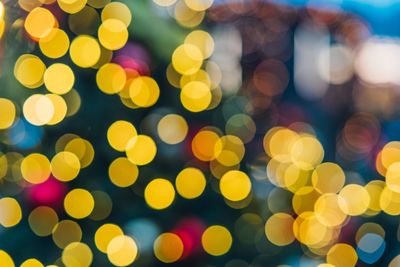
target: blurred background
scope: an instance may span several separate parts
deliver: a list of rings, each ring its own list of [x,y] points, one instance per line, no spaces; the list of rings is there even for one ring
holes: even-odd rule
[[[391,0],[268,1],[256,0],[57,0],[4,0],[1,10],[0,133],[0,266],[46,266],[200,266],[209,267],[322,266],[400,266],[399,231],[400,197],[400,105],[400,61],[399,22],[400,2]]]

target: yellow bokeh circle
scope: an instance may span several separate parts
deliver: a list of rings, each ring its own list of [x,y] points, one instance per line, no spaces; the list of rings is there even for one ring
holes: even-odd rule
[[[42,183],[48,179],[50,175],[51,171],[51,167],[50,162],[47,157],[38,153],[34,153],[29,155],[22,160],[21,167],[21,173],[24,179],[30,183],[34,184],[38,184]]]
[[[51,161],[52,173],[55,178],[61,181],[65,182],[70,181],[74,179],[78,176],[80,169],[80,163],[79,159],[76,155],[71,152],[65,151],[63,151],[58,153],[53,157]]]
[[[355,184],[349,184],[342,189],[339,194],[340,198],[339,199],[339,206],[345,214],[352,216],[357,216],[362,214],[368,209],[370,202],[370,196],[367,190],[363,186]]]
[[[32,258],[30,259],[28,259],[22,263],[20,267],[44,267],[44,266],[39,260]]]
[[[328,252],[326,257],[327,259],[327,263],[331,264],[335,266],[352,267],[356,266],[358,258],[357,254],[353,247],[347,244],[342,243],[338,243],[331,247]]]
[[[53,117],[46,123],[49,125],[55,125],[59,123],[66,117],[67,113],[67,108],[68,110],[67,104],[64,99],[64,98],[56,94],[46,94],[46,97],[52,102],[54,109]]]
[[[87,0],[57,0],[58,4],[62,10],[66,12],[67,13],[73,14],[78,12],[84,8],[87,2]]]
[[[40,49],[45,56],[55,59],[55,58],[59,58],[65,55],[68,51],[70,43],[68,35],[62,30],[57,28],[53,28],[49,34],[43,38],[42,37],[39,41],[39,45]]]
[[[41,126],[51,122],[53,118],[55,113],[55,109],[54,104],[50,98],[47,95],[36,94],[29,96],[29,98],[25,100],[23,107],[23,112],[25,119],[32,124],[37,126]]]
[[[114,224],[103,224],[102,226],[97,229],[94,239],[96,247],[103,253],[107,253],[107,247],[111,240],[116,237],[119,236],[123,235],[123,231],[122,230],[118,225]]]
[[[195,136],[192,141],[192,151],[195,157],[203,161],[210,161],[214,159],[215,159],[216,155],[215,154],[215,147],[216,143],[220,140],[220,136],[215,132],[210,130],[200,130]]]
[[[68,151],[74,153],[78,158],[80,162],[81,168],[85,168],[89,166],[92,162],[94,158],[94,153],[95,153],[92,145],[89,141],[81,138],[75,138],[71,140],[65,145],[65,151]]]
[[[385,175],[386,181],[387,186],[393,191],[400,193],[400,162],[394,162],[388,167]]]
[[[72,266],[87,267],[91,266],[91,264],[93,260],[93,254],[90,248],[87,244],[79,242],[72,242],[65,247],[62,253],[62,261],[65,265],[66,266]]]
[[[313,136],[306,135],[300,137],[294,142],[290,152],[291,158],[292,161],[301,168],[306,170],[311,169],[321,163],[323,159],[324,155],[324,150],[320,142]]]
[[[200,50],[202,54],[204,59],[209,58],[212,54],[214,50],[214,41],[212,37],[208,32],[200,30],[190,32],[185,39],[185,44],[190,44],[196,46]]]
[[[123,3],[119,2],[112,2],[108,4],[107,4],[102,11],[101,16],[102,21],[105,21],[109,19],[117,19],[123,22],[127,28],[130,24],[132,19],[132,15],[130,10],[128,6]]]
[[[14,104],[11,100],[4,98],[0,98],[0,130],[3,130],[8,128],[11,127],[15,120],[16,116],[16,108]]]
[[[342,202],[341,197],[335,194],[331,193],[327,193],[320,196],[315,203],[314,208],[316,218],[324,225],[331,227],[335,227],[340,225],[346,220],[347,216],[345,212],[340,208],[340,202]]]
[[[47,68],[44,74],[44,82],[47,89],[48,90],[53,93],[62,95],[67,93],[71,90],[73,86],[75,81],[75,77],[73,72],[69,66],[65,64],[59,63],[55,63]]]
[[[184,0],[186,5],[191,9],[195,11],[201,12],[199,11],[204,11],[211,7],[214,1],[215,0]]]
[[[24,54],[19,57],[15,64],[14,71],[14,75],[17,80],[23,85],[28,88],[33,89],[39,87],[43,84],[43,78],[46,68],[45,64],[43,63],[41,59],[34,55],[28,54]]]
[[[98,86],[101,91],[107,94],[115,94],[120,92],[124,88],[126,81],[127,77],[125,71],[120,65],[112,63],[106,63],[99,69],[96,75],[96,81]]]
[[[156,103],[158,99],[160,94],[160,90],[158,84],[153,78],[145,76],[140,76],[132,81],[129,87],[129,96],[134,104],[140,107],[148,107],[152,106]]]
[[[103,8],[109,3],[110,3],[111,0],[88,0],[88,3],[87,4],[97,9]]]
[[[234,135],[227,135],[222,137],[215,143],[214,150],[214,155],[216,160],[221,164],[225,166],[234,166],[240,163],[244,156],[245,152],[245,148],[243,143],[241,139]]]
[[[165,263],[172,263],[178,261],[181,257],[183,253],[184,247],[183,243],[180,237],[177,235],[173,233],[162,233],[154,242],[154,253],[157,258],[161,261]]]
[[[113,265],[118,266],[127,266],[133,263],[136,258],[137,258],[138,254],[138,248],[136,243],[130,236],[120,235],[113,238],[109,243],[107,247],[107,255],[109,260]]]
[[[74,218],[79,219],[85,218],[86,217],[90,215],[93,210],[94,206],[94,199],[90,192],[86,190],[82,189],[72,189],[66,196],[64,200],[64,207],[67,214]]]
[[[283,246],[291,244],[295,239],[294,233],[293,232],[293,228],[294,220],[292,216],[288,214],[284,213],[276,213],[270,217],[267,221],[265,225],[265,233],[269,241],[274,244],[278,246]]]
[[[3,265],[5,267],[15,267],[14,261],[13,260],[9,254],[3,250],[0,250],[0,261]]]
[[[110,164],[108,172],[110,179],[112,183],[119,187],[126,187],[130,186],[135,183],[138,177],[139,171],[138,167],[126,158],[122,157],[116,159]]]
[[[211,90],[204,82],[193,81],[186,84],[182,89],[180,95],[180,99],[184,107],[188,110],[192,112],[200,112],[206,110],[209,106],[211,102],[212,98]]]
[[[184,44],[176,48],[172,56],[172,64],[175,70],[179,73],[185,75],[190,75],[196,73],[200,68],[203,62],[203,55],[200,49],[194,45],[190,44]]]
[[[133,137],[137,135],[137,131],[133,124],[127,121],[121,120],[117,121],[115,121],[108,129],[107,133],[107,137],[108,141],[112,148],[116,150],[121,152],[125,151],[126,148],[128,143]]]
[[[31,10],[25,20],[24,27],[28,34],[34,38],[38,39],[46,37],[52,30],[56,26],[57,22],[53,14],[47,9],[41,7],[37,7]]]
[[[220,181],[219,187],[222,194],[225,198],[231,201],[240,201],[246,198],[250,194],[252,185],[250,179],[247,174],[241,171],[233,170],[225,173],[222,177]]]
[[[206,229],[202,235],[201,241],[204,249],[208,254],[215,256],[220,256],[225,254],[231,249],[233,239],[229,231],[225,227],[218,225],[214,225]]]
[[[332,163],[327,162],[321,164],[316,167],[312,174],[312,182],[313,186],[318,192],[323,193],[335,193],[339,192],[342,188],[345,182],[345,175],[343,171],[339,165]]]
[[[80,35],[73,40],[70,46],[70,56],[73,62],[78,66],[84,68],[88,68],[93,66],[99,61],[101,54],[101,49],[99,44],[97,40],[91,36],[85,35]]]
[[[22,212],[21,208],[19,204],[14,198],[6,197],[0,199],[0,225],[7,228],[12,227],[16,225],[21,221],[22,217]]]
[[[173,186],[171,182],[165,179],[158,178],[153,180],[146,186],[144,194],[145,200],[146,202],[151,208],[159,210],[164,209],[170,206],[174,200],[175,196],[175,191]]]
[[[204,175],[202,171],[196,168],[185,168],[178,174],[175,181],[175,184],[178,194],[187,199],[193,199],[199,197],[203,192],[205,188],[206,184],[206,180]]]
[[[150,163],[156,157],[157,148],[155,143],[151,137],[144,135],[138,135],[131,138],[128,142],[126,146],[126,154],[128,159],[132,162],[137,165],[145,165]]]
[[[117,50],[121,48],[125,45],[128,40],[129,34],[125,24],[121,20],[115,19],[107,19],[101,24],[98,30],[98,37],[100,42],[102,46],[110,50]]]

